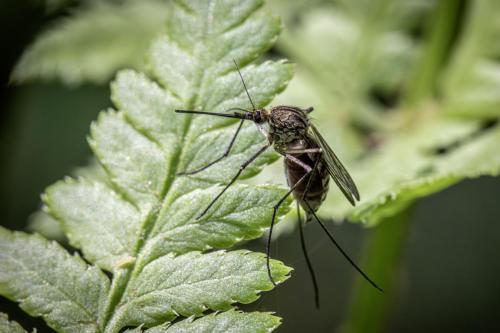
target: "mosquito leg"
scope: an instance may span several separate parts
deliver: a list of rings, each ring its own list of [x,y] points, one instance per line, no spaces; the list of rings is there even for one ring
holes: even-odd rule
[[[273,208],[273,212],[271,224],[269,234],[267,241],[266,250],[266,264],[269,278],[275,287],[277,285],[272,277],[270,266],[270,255],[272,232],[274,227],[276,215],[278,210],[281,205],[286,199],[307,177],[311,173],[313,169],[311,167],[304,163],[299,159],[285,152],[285,158],[295,163],[303,168],[306,172],[289,190],[278,202]]]
[[[307,253],[306,245],[305,240],[303,228],[303,224],[300,212],[300,206],[297,200],[297,208],[299,228],[299,232],[302,250],[308,267],[313,285],[315,298],[315,304],[317,309],[319,309],[320,305],[319,304],[319,290],[316,278],[312,264]]]
[[[320,148],[309,148],[307,149],[290,149],[286,151],[286,153],[291,154],[296,154],[313,153],[321,153],[322,151],[322,149]]]
[[[308,255],[307,252],[303,230],[303,227],[300,212],[300,206],[297,200],[297,206],[299,225],[299,230],[302,250],[308,267],[313,285],[315,297],[315,304],[317,309],[321,308],[320,307],[319,298],[319,289],[313,267]],[[305,201],[305,197],[310,188],[311,182],[317,169],[320,159],[318,158],[315,163],[311,173],[302,196],[302,201]],[[319,153],[321,150],[319,147]]]
[[[316,161],[312,170],[312,172],[311,176],[310,176],[302,195],[302,201],[305,201],[305,198],[310,188],[311,183],[315,173],[317,169],[318,164],[319,165],[320,160],[319,157]],[[318,148],[320,152],[321,152],[321,148]]]
[[[233,146],[236,139],[241,129],[245,119],[242,119],[240,122],[238,127],[230,142],[229,146],[228,146],[223,154],[223,155],[204,166],[194,170],[181,172],[177,174],[179,175],[190,175],[198,173],[208,168],[216,163],[220,161],[229,155],[230,151]]]
[[[304,201],[308,207],[310,212],[314,216],[316,220],[320,225],[321,227],[326,233],[332,242],[345,258],[370,284],[378,290],[382,292],[383,292],[383,289],[378,286],[368,275],[364,273],[361,269],[349,256],[342,248],[340,245],[326,227],[321,221],[316,214],[307,201]]]
[[[251,163],[268,148],[269,148],[270,144],[271,143],[268,143],[264,146],[240,166],[240,168],[237,173],[231,180],[223,189],[210,203],[205,209],[197,218],[198,219],[202,217],[213,205],[222,195],[236,180],[247,166]]]

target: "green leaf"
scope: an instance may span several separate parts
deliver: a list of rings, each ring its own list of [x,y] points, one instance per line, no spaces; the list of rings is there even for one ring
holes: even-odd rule
[[[228,310],[233,302],[248,303],[255,301],[258,297],[257,293],[264,290],[269,290],[274,287],[269,280],[265,263],[264,255],[245,251],[224,252],[220,251],[202,255],[196,252],[192,252],[176,257],[172,255],[166,255],[149,263],[131,283],[128,292],[117,309],[116,320],[123,322],[128,326],[134,326],[142,324],[146,326],[153,326],[159,322],[169,321],[180,315],[187,317],[193,315],[201,315],[206,309],[219,310]],[[284,281],[290,269],[277,261],[273,261],[273,276],[278,283]]]
[[[86,178],[84,179],[99,181],[110,185],[106,172],[103,168],[95,158],[90,158],[87,164],[83,166],[75,168],[72,173],[71,173],[73,177],[80,178]]]
[[[47,12],[50,13],[56,12],[70,5],[71,5],[71,0],[37,0],[37,2],[43,2],[45,6]]]
[[[212,248],[228,248],[244,240],[254,239],[260,237],[271,221],[272,213],[271,209],[281,197],[285,195],[286,189],[271,185],[256,186],[238,185],[233,185],[227,192],[225,199],[215,204],[213,212],[197,220],[197,216],[221,190],[221,187],[213,187],[202,191],[196,190],[179,198],[160,216],[151,234],[150,248],[153,256],[171,252],[181,253],[191,250],[204,250]],[[277,212],[279,216],[283,216],[288,210],[287,204]]]
[[[61,226],[62,224],[44,210],[42,209],[31,214],[28,220],[27,230],[29,231],[36,232],[48,239],[57,241],[61,243],[66,244],[68,240]],[[71,174],[75,177],[81,177],[90,180],[94,180],[109,184],[107,176],[102,168],[95,159],[90,159],[88,164],[84,166],[76,168]]]
[[[229,156],[216,165],[192,176],[178,176],[179,172],[200,167],[221,155],[236,129],[234,119],[176,114],[175,109],[198,109],[222,112],[232,107],[251,107],[233,60],[238,61],[248,89],[257,107],[263,107],[285,88],[292,75],[293,67],[283,61],[249,64],[271,46],[280,31],[280,21],[261,10],[263,2],[259,0],[245,1],[226,0],[204,2],[194,1],[175,1],[167,25],[167,34],[154,42],[147,57],[147,74],[129,70],[121,71],[112,85],[112,98],[116,108],[102,112],[91,128],[89,143],[101,167],[80,170],[76,179],[68,178],[49,187],[43,197],[47,211],[61,223],[71,245],[81,250],[85,259],[112,274],[113,278],[104,309],[98,309],[104,332],[117,332],[132,326],[152,327],[173,320],[178,316],[201,316],[205,310],[228,310],[235,302],[248,303],[257,299],[259,292],[274,288],[267,275],[265,255],[244,252],[215,252],[204,254],[198,251],[227,248],[243,241],[260,237],[271,222],[274,204],[288,191],[284,186],[234,184],[202,218],[196,218],[250,156],[266,143],[253,123],[244,126]],[[268,151],[250,165],[240,178],[245,179],[257,174],[263,167],[277,158],[276,152]],[[286,279],[291,270],[279,262],[271,260],[271,269],[278,284]],[[289,199],[278,212],[278,220],[288,211]]]
[[[500,166],[495,153],[496,128],[482,132],[479,121],[450,119],[436,114],[442,110],[461,115],[470,104],[477,109],[467,115],[484,118],[497,114],[496,63],[491,60],[499,54],[494,42],[499,30],[497,22],[498,6],[489,1],[475,3],[453,59],[443,80],[445,92],[442,104],[421,105],[415,110],[397,109],[375,115],[373,111],[382,110],[373,97],[373,88],[392,95],[399,95],[407,82],[420,47],[405,33],[428,7],[429,2],[405,2],[389,0],[365,1],[338,1],[335,6],[324,6],[302,13],[298,27],[290,29],[280,43],[281,48],[301,61],[302,70],[280,102],[316,106],[313,116],[320,118],[316,123],[345,164],[359,188],[362,200],[356,207],[352,208],[334,186],[320,212],[324,217],[360,221],[373,225],[405,208],[416,200],[441,190],[464,179],[487,175],[497,175]],[[480,61],[489,65],[481,70],[489,78],[485,81],[473,79],[468,73]],[[358,134],[349,125],[354,121],[370,132]],[[448,148],[444,154],[434,153],[443,147]],[[373,150],[365,143],[372,142],[378,146]]]
[[[9,321],[8,317],[9,316],[5,314],[0,312],[0,332],[11,333],[25,333],[27,332],[23,329],[21,325],[14,321]]]
[[[0,293],[12,300],[20,303],[20,307],[32,316],[41,316],[45,319],[49,326],[60,332],[97,332],[102,330],[103,323],[101,315],[109,288],[109,280],[100,270],[95,267],[87,265],[80,257],[70,255],[61,246],[54,242],[50,242],[39,236],[33,236],[0,228]]]
[[[29,216],[28,221],[27,231],[34,232],[38,233],[44,237],[50,240],[55,240],[63,244],[67,242],[66,237],[61,227],[59,222],[49,214],[42,210],[40,210],[33,213]]]
[[[70,16],[55,22],[52,27],[41,34],[37,39],[25,52],[16,66],[12,74],[12,80],[18,82],[29,81],[37,79],[59,79],[68,84],[75,85],[88,81],[96,83],[105,83],[121,68],[129,67],[140,68],[143,63],[143,58],[151,40],[162,31],[168,9],[168,2],[159,0],[127,0],[119,2],[99,1],[89,1],[85,3]]]
[[[121,239],[140,239],[136,231],[143,227],[152,229],[150,236],[168,237],[168,220],[174,211],[178,211],[177,199],[199,203],[197,209],[220,189],[210,187],[231,177],[243,161],[264,142],[254,126],[245,126],[230,156],[215,167],[190,177],[174,177],[180,170],[197,168],[223,152],[219,147],[227,143],[234,130],[232,120],[202,117],[196,118],[176,114],[172,111],[177,107],[194,108],[189,95],[184,102],[174,94],[146,76],[132,71],[121,72],[112,86],[113,100],[122,111],[104,111],[92,128],[91,146],[108,174],[112,187],[71,181],[57,184],[48,190],[45,200],[51,212],[62,219],[73,245],[81,247],[89,260],[107,257],[111,260],[105,263],[97,261],[104,269],[112,270],[112,262],[120,261],[120,256],[135,257],[130,249],[133,242]],[[242,85],[231,58],[227,58],[231,71],[219,77],[215,75],[223,69],[216,59],[221,56],[220,50],[228,43],[227,52],[254,52],[251,58],[242,54],[241,59],[249,61],[268,47],[279,31],[279,25],[276,20],[255,12],[262,3],[255,1],[237,5],[227,12],[224,5],[211,9],[230,16],[234,26],[224,32],[226,44],[218,42],[216,38],[221,32],[215,29],[205,45],[196,43],[203,51],[198,64],[191,60],[185,64],[192,68],[200,67],[213,74],[200,77],[201,83],[193,82],[192,87],[207,86],[202,92],[192,91],[200,100],[197,104],[204,109],[221,111],[230,106],[244,105],[248,102]],[[231,206],[216,205],[203,222],[203,228],[210,230],[214,225],[227,223],[233,231],[225,236],[209,233],[198,241],[200,245],[190,249],[204,250],[208,248],[205,243],[232,244],[239,240],[258,237],[269,223],[272,204],[284,194],[284,188],[274,187],[245,188],[246,194]],[[291,66],[280,62],[267,62],[242,68],[249,91],[255,95],[255,104],[261,106],[270,101],[274,95],[283,89],[291,76]],[[126,224],[121,237],[109,236],[108,249],[100,248],[101,254],[90,253],[101,240],[93,242],[81,242],[86,237],[77,226],[87,219],[96,221],[92,224],[87,223],[84,228],[107,238],[100,228],[107,228],[106,223]],[[170,48],[181,44],[161,37],[152,47],[151,63],[157,63],[151,68],[152,76],[163,78],[158,73],[166,70],[165,59],[169,59],[167,65],[176,61],[175,56],[168,54]],[[258,172],[264,164],[276,159],[275,153],[268,153],[252,164],[242,178],[248,177]],[[261,213],[252,212],[241,215],[246,218],[235,228],[234,217],[224,222],[224,216],[247,210],[256,203],[262,205]],[[169,221],[176,228],[194,221],[194,209],[189,216],[174,215],[180,221]],[[73,208],[75,202],[84,203],[82,208],[96,217],[84,216]],[[185,7],[179,7],[172,18],[174,26],[185,13]],[[235,44],[238,36],[255,35],[254,30],[259,30],[258,38],[244,38],[239,47]],[[163,74],[165,82],[177,74],[179,67],[170,69],[172,75]],[[232,190],[226,198],[238,198],[236,193],[243,193],[240,187]],[[114,237],[129,244],[123,247],[110,240]],[[217,49],[212,56],[213,61],[209,60],[209,49]],[[244,20],[250,13],[254,15],[254,20]],[[90,210],[84,207],[95,207],[100,204],[102,208]],[[253,226],[258,232],[250,231],[248,226]],[[184,61],[184,55],[178,55],[179,61]],[[196,19],[192,24],[197,25],[202,20]],[[111,212],[122,213],[118,218]],[[183,242],[183,238],[176,238],[176,242]],[[102,201],[109,195],[109,202]],[[162,48],[167,53],[158,53]],[[220,208],[225,214],[217,213]],[[143,226],[144,221],[151,226]]]
[[[231,333],[235,332],[244,333],[262,333],[272,331],[280,325],[280,319],[268,313],[261,313],[257,312],[251,313],[245,313],[238,311],[230,310],[225,312],[212,314],[196,320],[192,317],[171,325],[162,325],[146,330],[147,333],[185,333],[189,332],[208,333]]]
[[[496,1],[475,1],[471,6],[471,10],[467,11],[467,20],[451,61],[442,80],[442,85],[444,92],[445,111],[451,114],[480,118],[499,117],[500,98],[498,94],[500,87],[500,65],[498,58],[500,49],[496,43],[500,35],[500,27],[498,23],[500,16],[500,4]]]
[[[369,95],[372,90],[392,91],[404,85],[419,48],[402,28],[410,21],[408,17],[415,19],[424,9],[425,0],[418,2],[391,0],[377,0],[375,1],[344,1],[334,6],[325,5],[305,11],[301,16],[300,24],[286,30],[279,42],[279,47],[300,63],[310,74],[311,78],[315,81],[314,89],[320,93],[320,97],[308,102],[313,105],[319,103],[328,107],[317,108],[318,113],[329,111],[324,117],[324,121],[335,131],[344,127],[348,123],[353,120],[367,128],[380,128],[385,126],[378,112],[383,108]]]
[[[133,258],[135,242],[139,236],[139,224],[131,222],[140,220],[140,214],[133,205],[121,199],[117,193],[102,183],[68,180],[62,183],[58,183],[47,189],[45,201],[53,215],[62,223],[64,230],[72,245],[82,249],[86,258],[100,267],[111,271],[119,263]]]
[[[299,63],[298,72],[285,92],[278,97],[278,104],[295,105],[306,107],[313,106],[312,120],[350,171],[351,161],[356,160],[366,152],[368,142],[372,142],[372,138],[365,138],[366,130],[371,131],[375,129],[383,130],[394,125],[394,121],[385,120],[387,106],[381,104],[373,98],[373,92],[380,92],[385,96],[397,96],[406,82],[420,47],[407,33],[428,9],[429,1],[408,1],[378,0],[372,1],[354,0],[337,2],[333,5],[323,4],[316,6],[309,1],[301,5],[302,1],[294,2],[294,6],[304,6],[303,10],[296,11],[289,25],[278,42],[278,47],[293,59]],[[290,2],[276,0],[275,7],[291,7]],[[272,175],[272,179],[282,177],[283,171],[281,167]]]
[[[356,221],[361,221],[373,225],[409,206],[413,201],[439,191],[466,178],[473,178],[485,175],[496,176],[500,173],[500,158],[497,152],[500,135],[500,128],[496,126],[483,130],[481,123],[428,115],[415,124],[411,131],[407,129],[393,136],[388,144],[376,154],[351,168],[352,175],[359,187],[362,199],[358,206],[353,208],[344,203],[339,193],[331,193],[326,208],[322,213],[330,214],[337,218],[347,218]]]

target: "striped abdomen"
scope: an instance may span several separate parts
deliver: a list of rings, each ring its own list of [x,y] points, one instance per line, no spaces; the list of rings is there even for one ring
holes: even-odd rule
[[[322,159],[322,153],[302,153],[292,155],[304,163],[313,168],[319,159],[316,169],[312,175],[312,180],[309,175],[302,183],[297,186],[293,193],[296,199],[303,208],[307,212],[309,209],[302,199],[306,200],[314,211],[317,210],[325,199],[328,191],[329,179],[329,174]],[[294,185],[306,174],[306,170],[292,161],[285,159],[285,171],[287,182],[290,187]],[[318,146],[310,142],[301,141],[292,142],[289,146],[294,149],[305,149],[318,148]],[[308,186],[307,192],[304,194],[307,187]]]

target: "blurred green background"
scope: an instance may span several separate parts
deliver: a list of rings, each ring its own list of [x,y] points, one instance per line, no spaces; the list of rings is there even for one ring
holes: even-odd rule
[[[268,56],[275,58],[287,57],[297,64],[297,76],[279,102],[315,106],[320,126],[336,150],[354,166],[355,179],[361,179],[361,193],[370,193],[370,182],[387,180],[388,189],[415,178],[379,175],[377,158],[390,158],[394,169],[424,174],[443,167],[438,156],[480,139],[477,129],[494,127],[500,114],[499,60],[500,12],[496,1],[362,1],[271,1],[268,8],[281,16],[285,25],[283,35]],[[381,212],[373,229],[350,223],[328,225],[346,249],[387,291],[383,295],[368,287],[333,247],[315,224],[306,227],[307,239],[320,287],[321,310],[315,310],[309,276],[300,249],[298,232],[292,225],[284,229],[274,245],[272,256],[295,268],[291,280],[245,308],[275,311],[284,319],[280,332],[500,332],[500,223],[500,179],[492,177],[482,177],[453,184],[462,177],[445,184],[453,185],[437,193],[421,188],[423,199],[405,202],[391,213]],[[90,152],[85,140],[90,123],[102,109],[111,106],[108,84],[117,69],[132,66],[140,69],[144,45],[133,41],[147,41],[160,31],[164,13],[157,9],[168,7],[161,1],[93,1],[3,1],[0,5],[3,57],[1,64],[1,118],[0,147],[2,151],[0,204],[3,215],[2,226],[23,231],[31,214],[40,208],[39,196],[47,186],[80,166],[88,164]],[[409,123],[422,128],[433,122],[444,139],[435,134],[423,135],[432,143],[423,148],[436,149],[436,162],[390,152],[402,133],[413,130]],[[36,326],[40,332],[49,331],[41,320],[28,317],[16,305],[1,298],[0,309],[27,328]],[[424,120],[429,109],[461,119],[459,128],[451,132],[440,131],[441,119]],[[344,210],[333,198],[324,208],[323,217],[335,216],[364,217]],[[22,61],[16,76],[23,84],[9,83],[9,78],[21,56],[35,40],[40,41]],[[95,59],[110,53],[102,50],[116,49],[121,46],[102,68],[95,69]],[[408,139],[400,149],[411,153],[423,147]],[[39,36],[50,29],[67,32],[67,36],[53,37],[45,35],[46,43]],[[465,176],[499,173],[482,171],[482,159],[477,160],[478,172],[465,172]],[[244,247],[264,252],[264,242],[254,241]],[[270,167],[271,173],[258,176],[265,180],[274,172],[281,172],[281,163]],[[89,35],[101,41],[94,43],[82,43]],[[120,21],[120,14],[125,22],[133,22],[127,31]],[[158,13],[157,18],[146,20],[152,12]],[[462,163],[459,156],[449,163]],[[71,41],[82,49],[71,49]]]

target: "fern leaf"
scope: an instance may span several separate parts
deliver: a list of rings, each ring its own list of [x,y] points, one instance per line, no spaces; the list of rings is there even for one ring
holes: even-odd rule
[[[104,326],[100,314],[104,308],[107,294],[109,290],[109,280],[98,268],[87,265],[79,256],[72,256],[58,244],[54,242],[50,242],[39,236],[30,236],[23,233],[10,232],[3,228],[0,228],[0,281],[0,293],[12,300],[20,302],[20,307],[32,316],[43,316],[50,326],[60,332],[100,332]]]
[[[194,321],[192,317],[172,325],[163,325],[152,328],[145,331],[147,333],[175,333],[188,332],[211,333],[259,333],[270,332],[280,325],[280,319],[268,313],[245,313],[232,310],[220,313],[209,315]]]
[[[16,82],[23,82],[38,79],[50,80],[58,79],[69,85],[77,85],[85,82],[102,83],[108,82],[119,69],[129,67],[140,68],[143,63],[143,56],[147,49],[150,41],[161,32],[168,9],[168,2],[159,0],[127,0],[122,2],[100,1],[89,1],[85,3],[68,17],[55,22],[53,26],[41,34],[36,40],[24,53],[14,69],[11,79]],[[63,5],[61,0],[57,1],[53,0],[48,3],[49,10],[54,10]]]
[[[326,212],[338,218],[346,217],[355,221],[362,221],[373,225],[405,208],[417,199],[424,197],[457,183],[466,178],[474,178],[485,175],[496,176],[500,173],[500,159],[497,153],[497,146],[500,139],[500,130],[498,126],[486,129],[477,121],[466,122],[435,115],[428,115],[411,130],[406,130],[394,136],[382,151],[352,168],[353,177],[356,179],[363,197],[357,208],[351,208],[339,200],[341,196],[331,196],[326,207]]]
[[[416,200],[442,190],[464,179],[482,176],[497,176],[500,171],[500,163],[494,148],[499,139],[499,126],[485,126],[480,119],[498,116],[498,81],[496,56],[498,51],[493,42],[499,33],[495,18],[499,15],[499,6],[490,1],[477,2],[467,14],[468,19],[444,76],[440,77],[444,93],[443,98],[408,110],[402,105],[384,105],[375,99],[373,92],[388,92],[388,96],[404,95],[415,59],[420,51],[420,46],[407,32],[423,12],[432,9],[433,3],[429,1],[409,1],[379,0],[367,1],[338,1],[332,6],[325,5],[301,14],[299,29],[289,30],[279,44],[283,49],[299,59],[306,69],[298,75],[282,98],[300,104],[308,101],[318,101],[316,107],[320,124],[335,149],[345,161],[361,193],[361,202],[355,207],[351,207],[336,188],[332,190],[319,213],[327,218],[348,219],[374,225],[406,208]],[[368,134],[349,128],[348,124],[354,122],[373,131]],[[367,146],[366,142],[374,139],[376,147]],[[457,119],[456,114],[467,115],[469,119]],[[355,164],[348,162],[360,157]],[[390,112],[373,112],[382,109]]]
[[[257,107],[262,107],[284,89],[292,74],[292,66],[282,61],[248,65],[271,46],[280,31],[279,20],[262,11],[263,1],[214,0],[210,1],[175,1],[167,27],[167,34],[153,43],[148,56],[147,74],[128,70],[120,72],[112,86],[112,99],[117,109],[103,111],[91,128],[89,143],[102,169],[98,172],[80,172],[78,178],[67,178],[49,187],[43,196],[46,210],[59,221],[71,245],[80,250],[86,260],[96,266],[85,265],[80,258],[70,256],[55,244],[35,249],[47,262],[35,258],[31,251],[36,244],[46,244],[40,237],[5,232],[5,248],[17,248],[25,243],[33,267],[23,283],[15,278],[20,272],[7,274],[4,278],[7,287],[0,292],[21,304],[30,314],[42,316],[57,331],[116,332],[136,326],[136,330],[166,324],[178,317],[202,316],[206,310],[226,311],[237,303],[249,303],[258,298],[260,292],[272,289],[267,273],[265,255],[243,251],[202,253],[211,249],[224,249],[246,240],[260,237],[270,222],[274,204],[288,191],[285,187],[274,185],[235,185],[200,219],[195,218],[247,158],[265,143],[252,123],[244,127],[229,157],[217,165],[193,176],[178,176],[178,172],[199,167],[222,152],[234,130],[235,120],[185,116],[174,113],[175,108],[201,109],[222,112],[230,107],[248,107],[249,103],[233,61],[237,59]],[[43,290],[36,288],[22,292],[22,286],[39,283],[34,275],[37,270],[53,278],[54,289],[64,285],[67,307],[56,298],[49,311],[42,311],[39,304],[32,305],[24,300],[33,298],[43,302],[52,297],[52,289]],[[260,327],[276,327],[276,320],[266,314],[244,315],[231,312],[215,320],[253,320],[261,315],[265,320]],[[278,156],[269,151],[254,162],[241,177],[252,177]],[[291,269],[273,259],[271,269],[275,281],[279,283],[287,279]],[[96,276],[106,281],[82,291],[78,282],[88,286],[87,280]],[[278,214],[281,218],[288,209],[288,201]],[[74,302],[83,304],[86,311],[71,306]],[[112,275],[110,287],[106,275],[98,267]],[[55,246],[61,254],[53,254]],[[60,282],[56,277],[67,277]]]
[[[3,313],[0,312],[0,332],[19,333],[26,333],[26,330],[23,329],[21,325],[14,321],[9,321],[9,319],[7,315]]]
[[[471,6],[471,10],[467,12],[467,20],[453,56],[442,80],[442,86],[445,94],[444,103],[445,111],[451,114],[477,118],[485,118],[498,117],[500,101],[498,94],[500,86],[500,65],[498,61],[499,50],[495,43],[500,36],[500,30],[497,22],[500,17],[500,6],[498,2],[492,1],[477,1]]]
[[[159,322],[170,321],[179,315],[186,317],[193,315],[201,315],[206,309],[219,310],[227,310],[235,300],[241,303],[250,303],[258,298],[257,293],[263,290],[269,290],[273,287],[267,276],[264,255],[242,251],[224,252],[220,251],[203,255],[196,252],[192,252],[176,257],[169,255],[164,256],[153,261],[143,268],[142,272],[132,281],[129,292],[117,309],[115,320],[123,322],[128,326],[137,326],[141,324],[148,326],[153,326]],[[279,262],[273,261],[274,272],[278,282],[282,282],[290,270]]]

